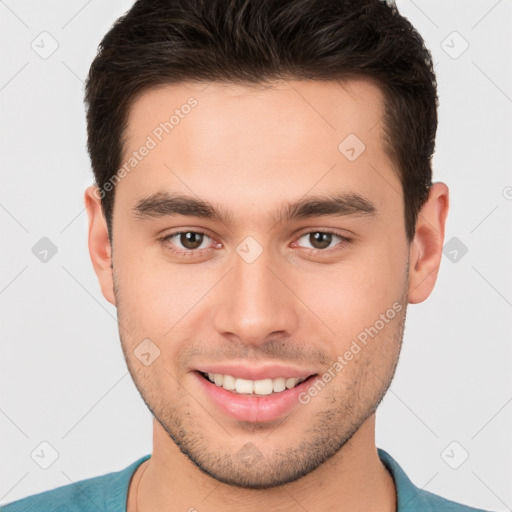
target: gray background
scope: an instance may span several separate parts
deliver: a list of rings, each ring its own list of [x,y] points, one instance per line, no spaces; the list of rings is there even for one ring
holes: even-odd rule
[[[82,84],[99,42],[114,20],[131,6],[131,1],[0,1],[1,44],[0,81],[0,155],[1,161],[0,218],[2,227],[0,297],[2,319],[0,428],[1,434],[0,503],[5,503],[34,493],[123,468],[152,449],[151,416],[127,373],[118,337],[115,309],[102,298],[88,255],[86,242],[87,218],[83,205],[83,190],[93,181],[87,154]],[[447,245],[436,288],[426,303],[409,306],[404,347],[396,377],[378,413],[377,444],[391,453],[418,486],[452,499],[484,508],[503,511],[512,508],[512,465],[511,306],[512,186],[510,145],[512,141],[511,0],[398,1],[399,10],[417,27],[433,54],[439,84],[440,120],[434,164],[435,180],[447,182],[452,195],[446,237]],[[54,256],[47,241],[39,241],[46,236],[58,250]]]

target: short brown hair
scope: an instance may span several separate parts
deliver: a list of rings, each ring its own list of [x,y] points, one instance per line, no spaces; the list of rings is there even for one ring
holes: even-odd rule
[[[86,81],[85,98],[87,111],[88,149],[97,186],[101,189],[117,172],[122,162],[123,140],[129,110],[137,94],[154,87],[188,81],[225,81],[244,84],[256,84],[279,79],[341,80],[355,76],[370,79],[380,87],[385,97],[384,135],[386,151],[399,174],[403,192],[405,228],[409,243],[413,239],[418,213],[427,198],[432,181],[431,158],[434,150],[437,125],[437,87],[431,56],[422,38],[407,19],[400,15],[394,2],[381,0],[138,0],[126,14],[119,18],[102,40]],[[111,235],[114,189],[106,186],[101,196],[103,209]]]

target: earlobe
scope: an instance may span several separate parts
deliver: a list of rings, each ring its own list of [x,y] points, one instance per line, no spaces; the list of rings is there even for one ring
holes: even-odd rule
[[[444,240],[445,225],[449,207],[449,191],[447,186],[442,182],[432,184],[427,200],[419,212],[414,239],[411,244],[409,255],[409,289],[408,300],[410,304],[420,303],[427,299],[434,287],[436,281],[441,260]]]
[[[106,220],[102,210],[98,186],[91,186],[86,189],[84,199],[89,221],[88,244],[90,257],[96,274],[98,278],[103,296],[111,303],[115,305],[115,296],[113,286],[112,253]]]

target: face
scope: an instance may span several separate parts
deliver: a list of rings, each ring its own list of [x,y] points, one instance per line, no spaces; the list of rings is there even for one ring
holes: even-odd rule
[[[136,99],[129,116],[124,149],[125,172],[115,188],[112,253],[114,289],[123,351],[132,377],[147,406],[172,439],[197,467],[218,480],[241,487],[265,488],[296,480],[332,457],[372,415],[392,380],[400,349],[407,303],[409,245],[406,240],[400,179],[385,152],[382,137],[383,98],[378,87],[361,79],[343,83],[299,81],[254,87],[229,84],[180,84],[147,91]]]

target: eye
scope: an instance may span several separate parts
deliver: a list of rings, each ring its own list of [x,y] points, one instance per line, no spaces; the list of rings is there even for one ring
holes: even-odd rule
[[[335,245],[334,248],[329,248],[332,242],[337,239],[341,242],[338,245],[344,246],[350,242],[350,239],[335,233],[326,231],[311,231],[300,236],[298,240],[305,239],[310,245],[310,249],[314,251],[325,252],[330,252],[333,250],[338,250]]]
[[[205,250],[211,249],[206,242],[212,238],[209,235],[200,231],[179,231],[167,235],[161,238],[160,240],[170,252],[180,255],[189,256],[195,256],[195,253],[199,254]]]

